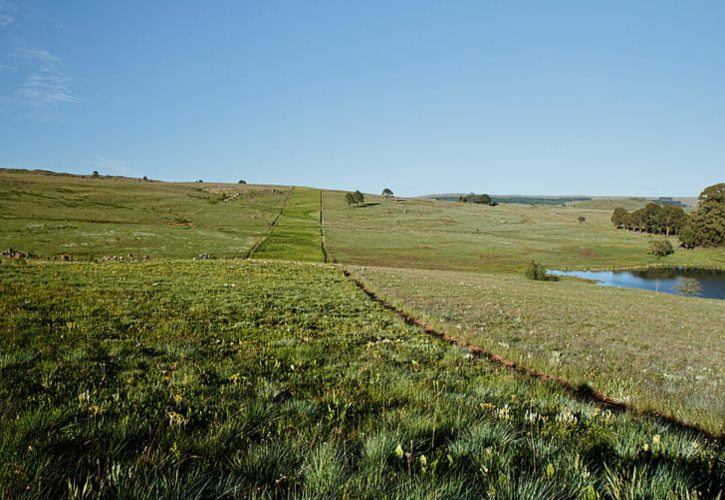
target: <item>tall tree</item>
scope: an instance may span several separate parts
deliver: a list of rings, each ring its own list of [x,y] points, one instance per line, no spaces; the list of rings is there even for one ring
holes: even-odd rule
[[[712,247],[720,247],[725,246],[725,183],[720,183],[705,188],[699,197],[699,207],[690,217],[688,222],[679,236],[684,247],[691,248],[695,246]]]
[[[627,210],[621,207],[617,207],[614,211],[611,220],[614,225],[618,228],[626,228],[627,220],[629,213]]]

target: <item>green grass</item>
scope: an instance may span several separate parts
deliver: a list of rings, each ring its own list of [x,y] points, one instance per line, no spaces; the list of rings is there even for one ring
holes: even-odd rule
[[[563,377],[575,384],[588,384],[612,397],[642,410],[654,410],[716,433],[725,432],[725,337],[723,333],[725,302],[611,287],[599,287],[581,280],[570,279],[554,282],[534,282],[523,277],[458,272],[379,268],[355,268],[354,273],[376,292],[404,310],[451,335],[524,366]]]
[[[320,222],[320,190],[295,187],[289,200],[276,225],[270,234],[255,251],[253,255],[256,258],[278,259],[320,262],[324,260],[321,243]]]
[[[243,257],[255,243],[266,234],[269,224],[279,212],[288,188],[231,184],[192,184],[149,182],[133,179],[97,178],[0,170],[0,246],[3,250],[9,247],[43,256],[70,255],[78,259],[95,259],[105,256],[147,255],[154,258],[179,257],[189,258],[206,252],[213,257]]]
[[[550,206],[500,205],[496,207],[428,200],[392,200],[370,195],[366,207],[348,207],[344,200],[344,193],[329,192],[325,197],[325,228],[327,243],[339,262],[349,264],[409,268],[521,273],[533,258],[550,268],[593,269],[663,265],[677,265],[725,268],[725,253],[720,249],[680,250],[676,237],[670,239],[677,250],[673,255],[659,260],[649,254],[649,242],[660,237],[618,230],[610,223],[612,210],[569,206]],[[578,216],[584,216],[587,222],[579,223]]]
[[[409,326],[365,296],[333,266],[266,261],[185,261],[125,264],[5,262],[0,265],[0,479],[0,497],[99,497],[178,498],[225,497],[472,498],[573,498],[622,497],[715,496],[724,482],[723,449],[703,435],[625,413],[612,413],[571,397],[555,384],[538,382],[476,359]]]
[[[49,257],[66,254],[81,262],[109,255],[150,255],[151,262],[106,263],[0,259],[0,498],[35,497],[214,497],[481,498],[715,497],[724,483],[722,440],[628,412],[616,413],[574,397],[554,382],[541,382],[488,363],[412,328],[365,295],[340,272],[344,266],[397,306],[456,337],[533,368],[593,386],[640,409],[653,409],[716,433],[723,430],[723,302],[596,287],[580,281],[530,282],[521,273],[532,258],[551,268],[597,268],[668,264],[725,268],[722,250],[681,251],[658,261],[647,254],[650,236],[614,230],[607,200],[564,207],[505,205],[490,207],[425,200],[397,200],[369,195],[363,207],[348,207],[341,192],[267,186],[165,183],[106,177],[97,178],[0,170],[0,245]],[[322,229],[329,258],[342,266],[323,265]],[[191,262],[201,252],[222,259]]]

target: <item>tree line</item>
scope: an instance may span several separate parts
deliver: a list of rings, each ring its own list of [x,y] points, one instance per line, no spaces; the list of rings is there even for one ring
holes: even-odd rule
[[[682,246],[686,248],[703,247],[718,247],[725,246],[725,183],[720,183],[705,188],[698,198],[698,208],[688,216],[681,207],[669,204],[663,205],[653,202],[649,203],[643,208],[630,212],[621,207],[615,209],[612,216],[612,223],[618,228],[655,234],[678,235]]]
[[[660,205],[654,202],[650,202],[643,208],[630,212],[621,207],[615,209],[612,216],[612,223],[620,229],[650,233],[654,234],[675,235],[681,232],[687,221],[687,215],[681,207],[670,205]]]

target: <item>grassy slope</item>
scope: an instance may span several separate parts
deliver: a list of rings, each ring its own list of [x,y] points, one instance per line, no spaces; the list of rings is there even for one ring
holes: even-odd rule
[[[643,291],[594,286],[579,280],[565,280],[557,282],[534,282],[519,276],[498,276],[475,273],[378,268],[367,268],[354,270],[372,289],[403,309],[448,333],[527,367],[562,376],[576,384],[587,383],[607,394],[641,409],[651,409],[706,428],[715,433],[725,431],[725,338],[723,334],[725,302],[669,295]]]
[[[320,190],[295,187],[293,192],[279,220],[271,233],[258,248],[254,253],[254,258],[266,258],[320,262],[324,261],[321,244],[320,223]]]
[[[217,257],[243,256],[266,231],[271,220],[277,215],[285,197],[285,188],[231,184],[188,184],[149,182],[127,179],[51,175],[0,170],[0,248],[11,247],[45,256],[68,254],[83,258],[97,258],[107,255],[148,255],[152,257],[191,257],[205,252]]]
[[[325,226],[327,241],[339,262],[352,264],[431,269],[466,270],[521,273],[532,258],[551,268],[602,268],[644,266],[651,264],[700,266],[725,268],[725,253],[720,249],[677,250],[675,254],[660,260],[648,255],[648,243],[656,237],[614,229],[610,221],[611,209],[586,209],[575,206],[563,207],[504,205],[493,207],[427,200],[387,200],[382,197],[368,196],[369,206],[351,208],[346,205],[343,194],[330,192],[325,198]],[[587,221],[581,225],[576,219],[583,215]],[[672,238],[673,243],[677,248],[677,238]]]
[[[696,490],[711,497],[723,483],[722,450],[696,433],[679,431],[664,424],[606,411],[572,399],[555,385],[536,382],[475,359],[408,326],[371,301],[334,268],[319,265],[223,260],[123,264],[4,262],[0,266],[0,474],[0,497],[16,498],[26,496],[176,497],[288,496],[372,498],[391,497],[477,498],[493,494],[505,498],[538,498],[633,494],[640,497],[683,496]]]

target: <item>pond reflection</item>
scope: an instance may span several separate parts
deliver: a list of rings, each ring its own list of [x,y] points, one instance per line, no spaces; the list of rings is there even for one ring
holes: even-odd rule
[[[572,271],[548,270],[549,274],[557,276],[569,276],[598,281],[599,285],[642,289],[659,292],[681,295],[693,296],[702,298],[725,299],[725,271],[706,269],[688,269],[671,267],[669,268],[653,268],[629,271]]]

